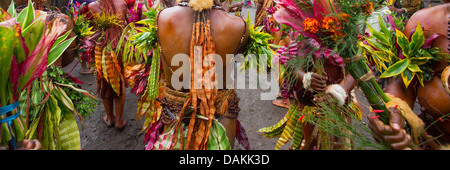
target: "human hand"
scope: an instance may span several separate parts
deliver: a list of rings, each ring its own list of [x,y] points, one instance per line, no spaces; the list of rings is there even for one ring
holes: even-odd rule
[[[387,109],[390,111],[390,125],[386,125],[374,116],[376,115],[372,112],[367,115],[369,122],[368,126],[373,133],[375,140],[382,140],[390,145],[391,149],[398,150],[409,150],[410,136],[406,132],[404,128],[404,122],[401,115],[399,110],[392,107]]]
[[[18,147],[17,150],[41,150],[42,148],[40,142],[37,140],[24,140],[18,143]]]
[[[388,7],[390,11],[394,11],[396,8],[392,5],[388,5]]]
[[[326,90],[327,86],[326,82],[327,78],[326,73],[323,73],[326,75],[322,76],[316,73],[312,73],[311,78],[311,83],[310,87],[314,90],[320,92],[324,92]]]

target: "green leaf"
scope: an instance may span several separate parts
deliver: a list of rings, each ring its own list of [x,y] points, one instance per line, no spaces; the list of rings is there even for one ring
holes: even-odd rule
[[[70,110],[77,114],[80,119],[82,126],[83,128],[84,126],[84,122],[80,114],[75,108],[71,99],[67,96],[66,92],[59,87],[58,86],[54,86],[55,88],[53,92],[53,93],[58,99],[60,101]]]
[[[390,32],[389,29],[387,27],[387,25],[385,21],[383,20],[381,16],[383,15],[378,15],[378,19],[380,28],[380,31],[384,33],[386,35],[392,34],[391,30]]]
[[[408,69],[413,72],[422,72],[417,64],[412,64],[412,63],[408,65]]]
[[[7,8],[7,12],[12,16],[10,17],[14,17],[12,18],[16,17],[17,13],[15,7],[16,9],[16,5],[14,1],[11,1],[11,3],[8,9]]]
[[[74,115],[71,113],[65,113],[62,120],[61,121],[59,126],[60,132],[60,144],[61,142],[60,149],[63,150],[78,150],[81,148],[79,131]]]
[[[381,43],[385,45],[390,46],[391,44],[388,38],[380,32],[376,30],[372,30],[374,29],[369,25],[367,25],[369,30],[373,36],[377,38]]]
[[[49,66],[53,64],[62,54],[70,45],[72,42],[73,41],[75,40],[76,36],[73,37],[63,42],[58,45],[51,50],[50,51],[48,55],[48,62],[47,66]]]
[[[283,145],[291,139],[293,138],[294,132],[294,131],[296,128],[297,123],[301,113],[300,114],[300,110],[296,107],[295,106],[292,110],[290,109],[291,113],[292,111],[291,115],[286,124],[286,126],[280,136],[275,147],[275,150],[279,150]]]
[[[407,69],[405,69],[404,73],[403,71],[401,75],[404,83],[406,87],[407,88],[413,79],[415,74],[409,70]]]
[[[402,50],[403,55],[408,58],[409,58],[410,54],[410,49],[409,42],[407,38],[401,31],[397,30],[396,31],[397,43],[398,43]]]
[[[428,57],[412,57],[410,60],[411,64],[422,65],[427,63],[429,59]]]
[[[215,120],[213,120],[211,128],[207,146],[207,150],[231,150],[231,147],[228,139],[226,135],[226,131],[223,125]]]
[[[411,56],[416,54],[416,53],[421,47],[424,43],[425,42],[424,33],[421,25],[419,21],[418,23],[415,30],[414,34],[412,35],[410,45],[409,43],[410,49],[410,54]]]
[[[391,66],[385,71],[380,75],[380,78],[384,78],[396,76],[403,72],[408,67],[409,61],[408,59],[404,59],[397,62]]]
[[[33,4],[31,0],[29,0],[28,5],[27,7],[20,12],[17,18],[17,22],[20,22],[22,28],[26,28],[32,23],[35,18],[35,12]]]
[[[68,37],[72,30],[68,30],[70,31],[67,31],[64,35],[57,38],[51,49],[52,50],[64,40],[66,40],[67,36]]]
[[[281,127],[282,127],[283,124],[285,124],[291,115],[292,112],[290,111],[288,111],[284,117],[278,122],[274,125],[267,127],[259,129],[257,132],[262,132],[267,133],[272,132]]]
[[[98,102],[98,99],[89,92],[85,90],[77,88],[72,85],[65,84],[55,83],[56,84],[60,86],[62,86],[70,88],[85,95],[86,96],[91,98]]]
[[[0,101],[2,102],[6,102],[7,97],[9,96],[8,91],[11,93],[13,92],[9,90],[7,90],[7,85],[10,81],[9,77],[10,75],[11,66],[13,54],[12,45],[14,44],[10,41],[12,41],[14,35],[13,30],[5,27],[0,27],[0,33],[1,31],[0,38],[0,88]]]
[[[45,20],[41,19],[37,19],[25,29],[23,30],[22,31],[22,36],[24,37],[25,43],[29,49],[30,53],[32,53],[43,36],[45,31],[44,30],[45,24],[46,26]],[[19,58],[18,61],[20,61]]]
[[[421,84],[422,88],[424,86],[424,82],[423,84],[424,79],[424,75],[422,74],[416,74],[420,84]]]
[[[384,50],[385,48],[382,44],[378,43],[375,38],[369,37],[370,38],[364,37],[367,42],[368,42],[370,46],[374,47],[379,50]]]

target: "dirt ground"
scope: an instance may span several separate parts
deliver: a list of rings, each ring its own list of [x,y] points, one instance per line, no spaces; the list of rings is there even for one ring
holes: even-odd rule
[[[82,149],[89,150],[143,150],[145,145],[143,144],[144,134],[141,130],[144,120],[136,121],[136,112],[138,96],[129,92],[131,88],[127,88],[126,101],[124,111],[124,120],[127,121],[127,126],[121,130],[114,128],[109,128],[103,123],[102,118],[105,114],[105,110],[102,104],[99,104],[96,111],[89,118],[85,119],[84,129],[80,128],[81,144]],[[278,107],[273,105],[271,100],[260,100],[260,95],[263,90],[259,89],[251,89],[237,90],[237,93],[241,100],[239,104],[241,109],[239,119],[246,130],[252,150],[273,150],[278,139],[267,139],[256,131],[261,128],[273,125],[283,118],[288,109]],[[96,83],[93,75],[80,75],[80,63],[73,70],[71,75],[78,78],[84,82],[83,88],[91,92],[95,93],[96,89]],[[357,98],[361,104],[368,106],[367,102],[360,90],[356,90]],[[255,7],[243,8],[243,17],[246,18],[249,10],[254,19],[255,11]],[[75,66],[76,61],[63,69],[68,72]],[[234,150],[243,150],[244,148],[236,142]],[[288,143],[280,149],[284,150],[289,149],[290,143]],[[367,113],[368,111],[366,107],[363,107],[363,112]],[[360,123],[365,122],[365,118]],[[245,81],[248,83],[248,77]]]

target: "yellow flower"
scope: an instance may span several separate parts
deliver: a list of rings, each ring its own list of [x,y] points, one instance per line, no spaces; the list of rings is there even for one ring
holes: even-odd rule
[[[303,27],[306,32],[313,34],[317,32],[319,27],[319,24],[317,20],[313,18],[306,18],[303,22]]]

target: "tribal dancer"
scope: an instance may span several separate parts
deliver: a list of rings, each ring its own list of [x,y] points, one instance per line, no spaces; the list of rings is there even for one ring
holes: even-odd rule
[[[144,142],[148,143],[145,149],[187,149],[191,150],[218,149],[233,149],[236,137],[241,144],[242,140],[248,141],[245,132],[237,119],[240,110],[238,105],[239,99],[233,89],[223,89],[219,90],[218,81],[215,81],[219,73],[215,74],[208,70],[215,68],[215,63],[208,54],[216,54],[220,56],[223,62],[229,64],[225,59],[226,54],[235,54],[243,52],[249,39],[247,23],[243,19],[228,14],[222,7],[218,0],[181,0],[177,6],[160,11],[156,17],[156,23],[158,30],[162,68],[164,76],[158,94],[161,107],[157,112],[161,111],[159,119],[146,128],[146,137]],[[181,83],[186,75],[181,76],[177,71],[185,69],[184,73],[190,73],[189,88],[175,89],[172,77],[177,77]],[[172,66],[170,63],[178,54],[185,54],[189,56],[190,65]],[[224,68],[223,73],[230,77],[231,70]],[[203,66],[193,66],[199,58]],[[199,75],[203,78],[194,79],[195,75]],[[245,148],[249,148],[248,142]],[[208,67],[206,63],[211,63]],[[196,87],[199,83],[201,87]]]
[[[277,56],[275,57],[286,70],[282,75],[284,78],[281,92],[283,96],[287,97],[292,94],[295,98],[284,118],[274,125],[257,130],[263,133],[263,135],[269,138],[278,137],[278,142],[274,149],[279,149],[285,144],[292,139],[292,144],[291,149],[302,149],[306,150],[317,149],[350,149],[351,142],[348,137],[335,136],[325,131],[324,125],[319,123],[330,118],[326,116],[333,114],[342,116],[342,122],[350,123],[351,119],[345,114],[360,115],[360,110],[358,105],[352,98],[351,92],[354,87],[356,82],[349,72],[344,69],[346,62],[336,49],[336,51],[330,45],[337,44],[336,39],[342,36],[342,23],[346,21],[348,15],[343,14],[329,17],[327,13],[323,13],[323,11],[331,11],[327,0],[303,1],[284,0],[282,1],[277,1],[278,8],[274,15],[275,20],[284,25],[291,30],[290,37],[291,40],[289,44],[280,48],[277,52]],[[338,127],[339,131],[349,134],[343,127]],[[323,43],[325,38],[329,41],[329,44]]]
[[[95,66],[97,85],[97,92],[102,99],[105,108],[106,114],[103,118],[103,122],[109,127],[115,126],[116,128],[121,129],[125,127],[126,122],[123,118],[123,111],[126,97],[125,86],[125,81],[123,77],[123,66],[121,58],[123,58],[115,54],[115,49],[117,46],[122,31],[122,27],[126,24],[127,4],[124,0],[99,0],[89,4],[88,8],[92,18],[90,18],[96,31],[91,38],[95,42],[95,50],[91,50],[95,55]],[[114,116],[114,108],[116,113]]]
[[[426,131],[427,135],[422,136],[419,143],[425,142],[425,144],[413,147],[413,149],[441,149],[450,143],[450,118],[448,114],[450,111],[450,92],[449,85],[450,67],[448,61],[442,59],[435,64],[432,68],[434,75],[430,81],[424,83],[424,87],[414,78],[407,88],[402,80],[401,76],[392,79],[384,92],[392,94],[391,100],[395,98],[403,102],[406,107],[413,108],[416,98],[421,107],[419,115],[424,126],[428,127]],[[432,46],[440,48],[443,52],[448,54],[450,49],[449,37],[450,33],[450,4],[448,0],[444,0],[445,4],[423,9],[412,15],[404,30],[405,35],[410,35],[411,30],[415,29],[418,22],[423,24],[425,38],[428,38],[435,33],[439,34]],[[393,123],[391,118],[391,126],[384,125],[376,119],[369,123],[376,135],[390,143],[392,149],[409,149],[411,137],[405,133],[403,128],[399,126],[392,126],[393,124],[402,125],[402,119],[396,119]],[[383,132],[387,132],[385,135]]]

